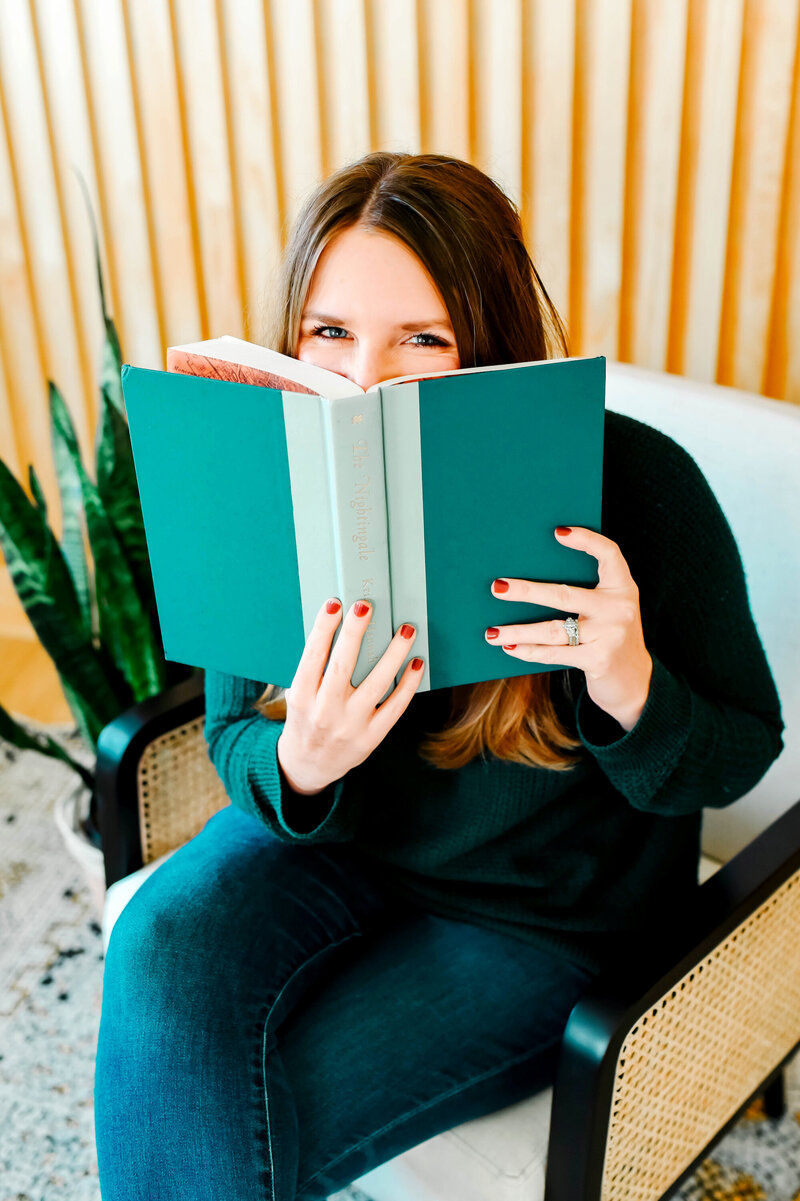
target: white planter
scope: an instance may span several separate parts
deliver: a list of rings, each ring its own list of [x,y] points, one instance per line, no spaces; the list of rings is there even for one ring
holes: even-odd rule
[[[102,924],[106,891],[104,858],[101,850],[90,843],[83,832],[80,823],[88,817],[91,798],[91,792],[80,780],[76,786],[57,799],[54,808],[54,817],[68,852],[79,865],[86,879],[98,920]]]

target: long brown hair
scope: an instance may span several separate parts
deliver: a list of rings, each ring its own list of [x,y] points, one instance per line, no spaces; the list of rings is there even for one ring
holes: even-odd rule
[[[261,341],[282,353],[294,355],[313,272],[324,248],[340,233],[354,225],[381,230],[398,238],[417,256],[438,288],[452,323],[462,368],[568,356],[566,331],[526,249],[518,210],[497,184],[471,163],[443,155],[373,152],[332,174],[307,198],[285,248],[273,297],[274,310]],[[569,751],[582,745],[560,723],[550,691],[550,672],[453,687],[449,721],[441,731],[426,736],[417,753],[437,767],[455,769],[488,752],[504,760],[559,770],[570,769],[579,757]],[[254,706],[270,720],[286,719],[285,690],[270,684]]]

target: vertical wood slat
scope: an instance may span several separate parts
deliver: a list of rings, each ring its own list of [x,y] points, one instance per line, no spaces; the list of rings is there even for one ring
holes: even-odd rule
[[[177,47],[173,38],[169,7],[165,0],[126,0],[125,4],[132,70],[141,136],[145,211],[148,215],[155,265],[155,293],[161,343],[143,365],[162,370],[167,346],[196,339],[203,324],[199,285],[200,263],[196,262],[192,233],[194,228],[193,197],[185,168],[180,92],[176,64]],[[124,355],[129,356],[129,348],[123,344]]]
[[[224,31],[219,28],[215,0],[173,0],[185,97],[189,152],[188,166],[195,195],[201,259],[206,300],[209,335],[226,334],[242,337],[243,286],[236,228],[237,217],[233,167],[227,123],[223,65],[225,52]]]
[[[794,57],[792,108],[787,142],[786,169],[778,243],[775,290],[763,391],[769,396],[782,396],[800,404],[800,29],[799,25]]]
[[[522,61],[521,44],[522,22],[521,0],[474,0],[471,21],[472,64],[474,95],[474,163],[495,180],[519,207],[522,198],[520,149],[522,142]]]
[[[94,128],[95,177],[103,180],[99,231],[106,251],[111,309],[128,362],[156,363],[161,355],[155,291],[154,255],[145,214],[146,200],[132,92],[132,79],[121,0],[76,0],[87,73],[88,103]]]
[[[717,381],[759,392],[765,376],[767,337],[774,284],[779,221],[798,20],[798,4],[779,0],[746,0],[742,41],[742,63],[727,249],[727,260],[717,370]]]
[[[570,336],[569,284],[571,235],[572,139],[575,54],[575,0],[564,0],[556,6],[548,0],[523,0],[522,51],[523,57],[521,175],[523,225],[534,263]]]
[[[315,12],[321,112],[324,117],[323,169],[325,174],[360,157],[370,146],[370,124],[367,61],[367,27],[364,0],[316,0]]]
[[[626,144],[626,182],[619,347],[619,358],[656,370],[665,370],[668,340],[685,58],[687,0],[633,0],[631,71]]]
[[[280,192],[280,177],[275,165],[279,147],[273,133],[271,118],[271,72],[263,0],[239,0],[225,9],[227,42],[229,101],[239,204],[244,277],[245,307],[243,316],[244,336],[250,341],[259,341],[264,334],[272,271],[277,264],[282,244]]]
[[[420,87],[421,152],[447,154],[466,159],[472,159],[471,132],[471,94],[469,40],[470,17],[469,0],[418,0],[418,31]]]
[[[306,195],[322,177],[322,138],[320,124],[319,82],[316,59],[316,35],[312,0],[294,0],[290,5],[281,0],[269,0],[268,12],[271,25],[271,42],[276,93],[276,115],[281,134],[281,173],[284,211],[289,222],[293,219]]]
[[[604,354],[611,358],[618,358],[619,321],[622,273],[622,251],[631,15],[631,0],[578,0],[576,11],[576,49],[573,136],[573,164],[570,316],[574,353]]]
[[[20,428],[19,447],[26,463],[24,487],[27,483],[27,463],[33,460],[56,525],[60,522],[57,485],[49,447],[49,418],[47,378],[55,379],[67,399],[84,396],[67,256],[65,248],[31,13],[28,3],[14,3],[3,8],[3,34],[0,38],[0,71],[8,156],[3,173],[11,186],[0,202],[7,207],[12,232],[3,256],[10,255],[14,270],[4,270],[2,331],[8,375],[13,389],[12,411]],[[79,429],[84,424],[72,408]]]
[[[39,58],[42,93],[52,147],[54,182],[58,203],[61,235],[66,263],[80,374],[80,389],[69,393],[60,382],[60,364],[54,367],[56,381],[62,388],[85,456],[90,459],[98,409],[95,378],[103,329],[95,272],[91,226],[80,184],[73,167],[79,167],[92,194],[94,179],[86,170],[91,165],[91,148],[82,93],[77,34],[73,8],[56,0],[35,0],[31,7],[32,23]]]
[[[724,283],[726,240],[736,118],[744,0],[692,0],[689,7],[681,159],[679,164],[674,266],[667,370],[709,382],[715,381]]]
[[[390,5],[383,0],[365,0],[372,58],[370,98],[377,148],[398,152],[421,153],[421,92],[417,32],[417,0],[394,0]]]

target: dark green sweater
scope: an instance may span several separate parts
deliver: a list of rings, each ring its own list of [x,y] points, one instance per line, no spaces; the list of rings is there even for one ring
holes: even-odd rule
[[[650,693],[638,723],[628,732],[589,699],[581,670],[552,672],[552,692],[561,718],[583,743],[581,762],[566,773],[510,763],[485,754],[456,771],[433,768],[415,753],[423,732],[441,729],[450,712],[450,689],[418,694],[372,756],[315,797],[300,797],[289,788],[277,762],[276,743],[284,724],[267,720],[251,708],[267,684],[207,670],[205,732],[210,755],[233,804],[250,813],[286,842],[318,844],[347,842],[385,888],[435,914],[496,929],[546,947],[594,969],[604,964],[620,945],[619,933],[643,927],[684,903],[696,886],[702,808],[727,806],[754,786],[782,749],[780,703],[750,611],[740,556],[726,519],[694,459],[673,440],[634,419],[606,412],[602,532],[619,544],[639,589],[645,643],[654,661]]]

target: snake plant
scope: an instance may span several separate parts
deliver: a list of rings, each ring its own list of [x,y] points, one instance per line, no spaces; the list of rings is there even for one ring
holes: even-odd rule
[[[84,181],[79,176],[92,225],[97,273],[105,333],[99,374],[100,416],[96,438],[94,480],[84,466],[69,411],[55,382],[48,380],[51,441],[62,512],[62,534],[60,543],[49,527],[44,496],[33,465],[27,469],[32,501],[5,463],[0,458],[0,544],[14,587],[39,639],[55,665],[68,704],[82,738],[96,753],[99,731],[128,707],[193,674],[192,668],[168,664],[164,658],[121,383],[122,354],[115,325],[107,310],[96,226]],[[94,776],[48,736],[31,735],[0,705],[0,738],[18,748],[36,750],[67,762],[92,789]],[[91,548],[91,566],[85,554],[84,528]]]

